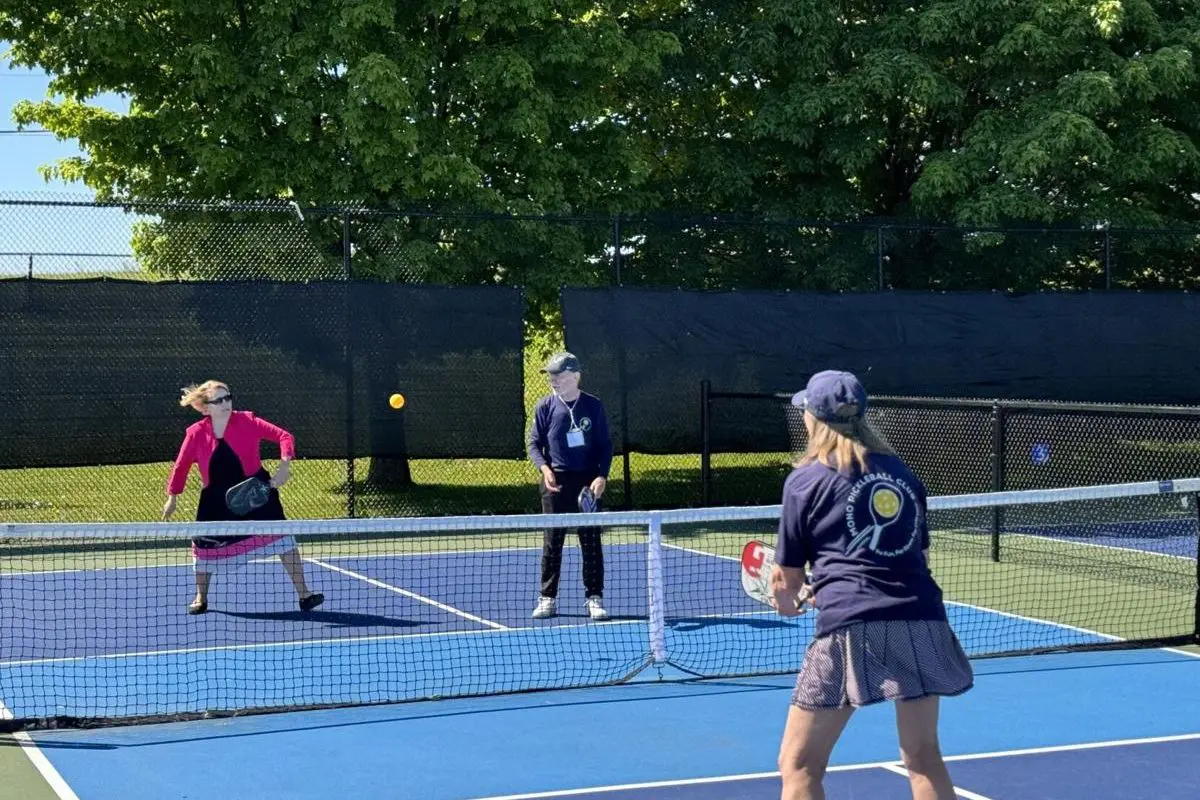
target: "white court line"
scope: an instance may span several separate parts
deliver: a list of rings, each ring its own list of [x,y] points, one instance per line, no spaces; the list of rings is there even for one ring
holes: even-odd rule
[[[745,781],[776,778],[781,774],[777,771],[712,777],[646,782],[498,796],[478,797],[471,800],[543,800],[554,798],[623,791]],[[1150,744],[1200,739],[1200,734],[1179,735],[1065,745],[949,756],[944,756],[945,762],[952,762],[1038,754],[1064,752],[1144,744]],[[902,767],[902,761],[884,761],[832,766],[826,772],[847,772]],[[981,797],[977,795],[959,794],[964,797]]]
[[[945,604],[968,608],[986,613],[1047,626],[1071,630],[1105,639],[1111,641],[1127,641],[1121,637],[1092,630],[1072,625],[1004,611],[982,606],[950,600],[945,600]],[[1200,654],[1169,647],[1154,648],[1155,649],[1178,654],[1193,658],[1200,658]]]
[[[428,556],[467,555],[508,552],[513,551],[539,551],[543,548],[539,545],[489,548],[469,548],[465,549],[391,553],[373,553],[322,557],[327,561],[380,558],[420,558]],[[178,569],[183,568],[190,569],[194,566],[191,562],[137,565],[123,565],[81,568],[6,572],[0,569],[0,579],[11,577],[25,577],[46,575],[127,570]],[[620,542],[605,545],[606,549],[622,547],[646,547],[646,542]],[[251,559],[249,563],[261,564],[277,562],[278,556]],[[564,550],[580,548],[577,543],[565,542]],[[300,544],[305,545],[301,539]]]
[[[978,611],[1051,627],[1071,630],[1112,641],[1125,641],[1121,637],[1063,623],[1008,612],[968,603],[946,600],[945,604],[972,609]],[[739,558],[706,552],[673,544],[663,544],[664,547],[675,549],[699,555],[731,561],[740,562]],[[1168,647],[1155,648],[1156,649],[1193,658],[1200,658],[1200,653]]]
[[[356,644],[397,640],[451,636],[493,634],[499,632],[493,629],[468,631],[448,631],[408,634],[399,634],[357,637],[332,638],[320,640],[293,640],[278,642],[247,643],[188,648],[113,653],[93,654],[82,656],[0,661],[0,668],[78,662],[93,660],[164,656],[229,651],[267,649],[293,647],[334,647],[346,644]],[[510,628],[509,631],[536,630],[533,628]],[[581,626],[561,626],[566,627],[585,627]]]
[[[606,626],[645,625],[647,621],[640,619],[628,620],[611,620],[568,625],[559,625],[512,627],[500,629],[490,628],[482,630],[447,631],[406,634],[397,634],[357,637],[342,637],[322,639],[293,640],[278,642],[250,643],[159,650],[96,654],[82,656],[0,661],[0,668],[79,662],[92,660],[179,655],[215,652],[280,648],[327,647],[413,639],[459,636],[495,635],[501,633],[539,632],[591,628]]]
[[[27,732],[17,732],[12,735],[35,768],[51,789],[60,800],[81,800],[37,745]]]
[[[413,639],[458,636],[494,635],[502,632],[506,633],[549,632],[563,630],[588,629],[611,626],[646,625],[646,619],[612,620],[562,625],[508,627],[502,631],[492,628],[480,630],[447,631],[405,634],[389,634],[372,636],[298,640],[275,642],[249,643],[188,648],[97,654],[79,656],[0,661],[0,668],[81,662],[93,660],[180,655],[215,652],[296,647],[331,647]],[[719,618],[773,614],[773,611],[750,611],[731,614],[711,614],[682,617],[670,617],[671,620]],[[5,719],[4,713],[6,709],[0,706],[0,719]]]
[[[1065,534],[1061,536],[1027,533],[1014,530],[1005,530],[1001,535],[1005,537],[1021,537],[1051,542],[1112,550],[1124,553],[1134,553],[1182,560],[1192,563],[1196,561],[1195,557],[1151,550],[1134,547],[1127,547],[1080,541],[1076,539],[1064,538],[1076,534]],[[966,529],[958,529],[935,532],[934,536],[935,540],[939,534],[949,536],[962,535]],[[970,528],[969,533],[982,537],[991,535],[991,531],[981,528]],[[1183,536],[1174,538],[1188,538]]]
[[[723,555],[704,551],[673,544],[664,543],[662,547],[666,548],[673,549],[697,555],[731,561],[740,563],[740,559],[736,557]]]
[[[972,792],[957,786],[953,786],[952,788],[956,796],[969,800],[992,800],[984,795]],[[882,769],[907,778],[909,777],[909,772],[905,767],[895,764],[887,764],[880,767]]]
[[[1051,536],[1019,532],[1005,532],[1004,536],[1029,538],[1044,541],[1051,541],[1069,544],[1111,550],[1126,553],[1133,553],[1150,555],[1181,560],[1191,563],[1195,562],[1195,557],[1130,547],[1125,547],[1114,545],[1109,545]]]
[[[324,568],[362,581],[370,585],[411,598],[477,623],[498,630],[510,630],[509,626],[494,622],[405,589],[382,582],[365,575],[330,564],[316,558],[309,558],[305,560]]]
[[[38,772],[60,800],[79,800],[79,798],[40,749],[28,733],[21,731],[12,733],[13,738]],[[0,719],[9,720],[14,719],[13,712],[0,700]]]
[[[248,643],[189,648],[98,654],[65,657],[0,661],[0,668],[79,662],[91,660],[180,655],[214,652],[295,647],[330,647],[412,639],[458,636],[492,635],[503,632],[508,633],[544,632],[613,626],[646,625],[646,619],[640,619],[596,621],[578,624],[510,627],[501,630],[497,629],[450,631],[320,639],[292,640],[280,642]],[[668,617],[672,621],[766,615],[773,615],[775,611],[748,611],[746,612],[724,613]],[[0,706],[0,719],[13,718],[3,716],[6,709]]]

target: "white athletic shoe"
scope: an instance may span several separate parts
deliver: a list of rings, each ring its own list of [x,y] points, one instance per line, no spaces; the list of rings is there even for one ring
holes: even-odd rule
[[[539,601],[532,614],[532,618],[537,619],[543,619],[553,617],[556,613],[556,599],[544,596],[539,598]]]
[[[609,614],[603,605],[601,597],[597,596],[592,596],[587,599],[586,604],[586,608],[591,619],[597,621],[609,619]]]

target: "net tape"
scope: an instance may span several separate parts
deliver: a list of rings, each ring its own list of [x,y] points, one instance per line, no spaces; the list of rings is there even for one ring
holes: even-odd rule
[[[542,528],[586,526],[613,527],[645,527],[691,523],[778,520],[782,506],[774,505],[635,511],[608,511],[585,514],[527,514],[483,516],[389,517],[239,522],[25,523],[0,523],[0,538],[65,539],[137,537],[153,538],[190,538],[197,535],[303,535],[406,534],[473,531],[524,531]],[[1200,478],[1089,486],[940,496],[928,498],[929,512],[1048,504],[1095,500],[1111,500],[1169,494],[1192,494],[1200,492]]]

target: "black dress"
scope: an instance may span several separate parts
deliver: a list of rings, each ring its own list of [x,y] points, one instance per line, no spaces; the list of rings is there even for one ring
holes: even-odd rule
[[[196,521],[283,520],[285,516],[277,489],[271,488],[267,503],[244,516],[238,516],[229,510],[225,498],[226,491],[247,477],[236,454],[224,439],[220,439],[209,463],[209,483],[201,490],[196,515]],[[205,550],[218,560],[224,560],[217,551],[251,539],[271,540],[263,544],[290,537],[262,537],[252,534],[240,536],[214,536],[192,538],[193,550]],[[255,474],[263,480],[269,480],[270,476],[264,467]]]

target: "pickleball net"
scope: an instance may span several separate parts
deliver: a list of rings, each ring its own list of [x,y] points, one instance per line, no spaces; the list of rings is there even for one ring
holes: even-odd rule
[[[628,681],[764,675],[796,671],[812,633],[813,615],[784,619],[741,592],[738,553],[748,539],[775,540],[778,506],[550,515],[299,520],[262,523],[0,524],[0,702],[4,728],[86,726],[604,685]],[[1198,479],[930,498],[931,566],[943,590],[951,622],[971,657],[1192,644],[1197,636]],[[239,568],[214,568],[206,614],[186,613],[196,590],[190,540],[210,536],[265,537]],[[542,553],[546,529],[558,530],[565,538],[554,617],[531,617],[543,588]],[[587,602],[577,527],[603,542],[603,619],[594,619]],[[316,610],[300,611],[296,589],[279,561],[277,536],[291,536],[298,546],[308,587],[327,598]],[[589,577],[594,592],[599,579],[593,563]]]

